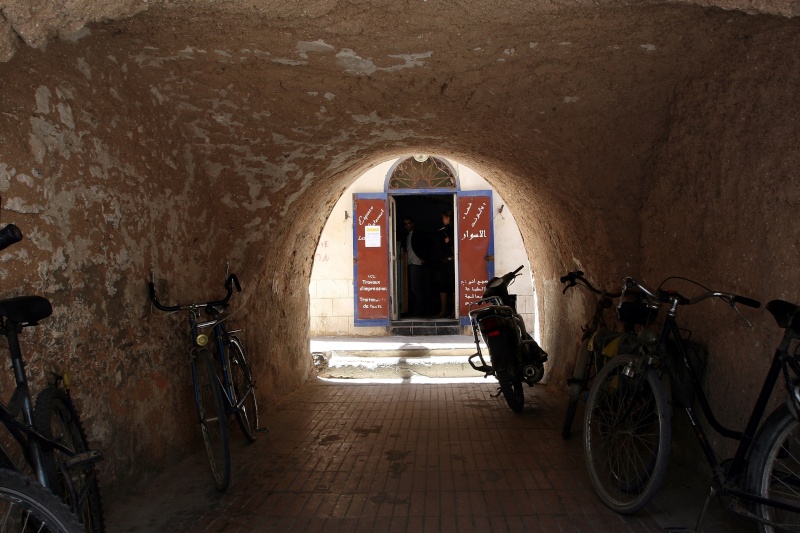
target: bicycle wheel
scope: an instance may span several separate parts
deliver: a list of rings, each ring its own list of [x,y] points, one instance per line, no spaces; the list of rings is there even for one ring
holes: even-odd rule
[[[495,373],[500,386],[501,391],[509,407],[515,412],[520,412],[523,410],[524,402],[524,393],[521,381],[515,381],[510,375],[507,370],[499,370]]]
[[[654,369],[649,368],[628,378],[623,371],[635,357],[622,355],[614,358],[606,364],[596,378],[589,396],[584,427],[584,452],[591,481],[602,502],[616,512],[624,514],[634,513],[648,504],[662,484],[668,460],[671,428],[669,407],[663,385]]]
[[[77,518],[63,502],[54,494],[40,485],[36,481],[11,470],[0,469],[0,532],[31,533],[37,532],[68,533],[82,533],[84,529]]]
[[[241,429],[248,441],[253,442],[257,437],[256,431],[258,427],[258,408],[255,393],[255,385],[252,379],[252,374],[244,352],[244,348],[240,340],[232,336],[228,348],[228,359],[235,404],[241,403],[240,409],[236,413],[236,418]]]
[[[88,533],[105,531],[104,518],[96,470],[93,463],[64,468],[60,467],[68,457],[58,450],[43,448],[43,465],[51,490],[73,509],[77,509],[77,515]],[[71,405],[71,401],[64,390],[57,387],[51,386],[44,389],[37,395],[34,411],[34,424],[42,435],[63,445],[79,454],[89,450],[85,433],[78,417]],[[66,470],[69,474],[69,480],[63,475]],[[80,501],[72,501],[77,497],[81,497]]]
[[[568,386],[569,399],[562,430],[562,438],[566,439],[570,437],[573,423],[580,397],[586,387],[589,374],[589,368],[593,360],[592,354],[588,349],[589,340],[588,338],[583,341],[579,350],[571,380]]]
[[[748,492],[767,498],[779,501],[800,508],[800,424],[786,407],[782,406],[766,422],[755,443],[749,459],[747,480],[748,484]],[[800,531],[800,514],[772,506],[756,505],[755,512],[761,518],[769,521],[786,531]],[[759,524],[759,532],[764,533],[772,533],[777,528],[767,524]]]
[[[229,486],[231,470],[227,416],[217,375],[211,359],[210,353],[206,348],[197,351],[192,361],[196,406],[204,443],[207,453],[215,485],[219,491],[225,491]]]

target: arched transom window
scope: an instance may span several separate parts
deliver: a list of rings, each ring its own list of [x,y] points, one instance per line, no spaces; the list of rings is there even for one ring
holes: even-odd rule
[[[389,190],[406,189],[456,189],[456,179],[450,167],[442,160],[433,156],[421,155],[415,155],[404,160],[396,166],[389,179],[388,186]]]

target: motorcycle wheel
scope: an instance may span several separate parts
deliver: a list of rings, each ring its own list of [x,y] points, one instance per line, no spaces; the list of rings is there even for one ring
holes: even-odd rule
[[[522,382],[518,380],[514,380],[510,375],[507,370],[496,370],[496,376],[500,386],[501,391],[507,403],[513,412],[521,412],[524,404],[524,392],[522,386]]]

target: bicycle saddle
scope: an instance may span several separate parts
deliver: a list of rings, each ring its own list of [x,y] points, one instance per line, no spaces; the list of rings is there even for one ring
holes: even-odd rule
[[[766,309],[773,315],[781,328],[800,329],[800,306],[781,300],[772,300],[766,305]]]
[[[42,319],[49,317],[52,313],[52,307],[50,303],[46,298],[39,296],[21,296],[0,301],[0,316],[6,317],[11,321],[20,324],[28,323],[32,325]]]

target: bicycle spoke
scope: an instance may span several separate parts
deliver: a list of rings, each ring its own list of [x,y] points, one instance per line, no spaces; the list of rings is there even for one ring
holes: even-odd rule
[[[215,484],[218,490],[223,491],[227,489],[230,479],[230,461],[227,426],[227,420],[222,395],[218,384],[216,372],[208,351],[199,351],[193,364],[197,390],[197,395],[196,399],[202,434]]]
[[[668,428],[662,414],[666,409],[666,399],[656,400],[653,387],[658,383],[652,370],[629,378],[622,373],[633,357],[625,355],[609,362],[598,377],[602,381],[596,384],[591,393],[585,428],[585,451],[593,485],[605,503],[619,512],[634,512],[646,504],[656,491],[663,478],[668,450],[660,448],[668,438]]]
[[[781,447],[776,458],[776,464],[770,475],[769,484],[769,498],[792,505],[797,505],[800,501],[800,476],[798,472],[800,464],[796,455],[791,452],[790,445],[797,448],[797,440],[791,433]],[[774,508],[768,514],[772,520],[779,524],[786,526],[797,526],[800,521],[796,513]]]
[[[791,494],[796,495],[800,494],[800,475],[795,471],[799,468],[792,469],[790,465],[793,464],[800,467],[800,460],[789,450],[787,445],[784,443],[780,449],[786,457],[780,457],[778,468],[781,469],[772,473],[772,482],[770,490],[774,494],[777,488],[776,484],[786,490],[784,491],[776,491],[780,494],[786,495]]]

